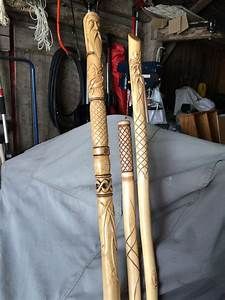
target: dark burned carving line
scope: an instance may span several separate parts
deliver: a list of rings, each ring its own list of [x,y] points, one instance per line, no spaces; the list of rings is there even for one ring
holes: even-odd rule
[[[104,101],[103,67],[101,62],[102,52],[102,42],[99,30],[99,18],[97,14],[93,12],[88,12],[84,18],[84,28],[87,57],[88,94],[90,101],[90,112],[91,128],[94,163],[94,168],[96,176],[96,188],[98,211],[98,215],[100,239],[102,264],[103,294],[104,300],[120,300],[120,290],[118,277],[117,254],[117,245],[115,229],[114,210],[112,198],[112,181],[110,173],[109,151],[108,144],[108,134],[106,114],[106,109]]]
[[[121,164],[122,180],[123,205],[124,215],[124,234],[125,238],[126,254],[128,274],[129,300],[141,300],[140,273],[138,249],[136,226],[136,219],[135,196],[134,185],[133,164],[133,160],[132,145],[130,124],[129,121],[123,121],[118,124],[119,136],[120,163]]]
[[[137,171],[138,201],[139,205],[140,225],[141,237],[143,256],[144,270],[146,289],[146,300],[154,300],[158,299],[158,290],[156,285],[157,279],[155,258],[151,228],[151,211],[149,195],[149,177],[148,154],[147,126],[146,109],[145,87],[141,72],[141,44],[140,39],[131,35],[128,36],[129,62],[133,108],[135,139],[136,151]]]
[[[98,178],[97,176],[96,185],[96,191],[98,195],[102,195],[102,194],[106,195],[110,194],[111,196],[112,192],[112,181],[111,177],[107,178]]]
[[[132,151],[132,146],[130,142],[130,138],[131,138],[130,134],[130,130],[129,126],[125,125],[126,126],[119,126],[119,138],[120,136],[119,144],[120,150],[121,168],[122,172],[132,172],[133,170]]]

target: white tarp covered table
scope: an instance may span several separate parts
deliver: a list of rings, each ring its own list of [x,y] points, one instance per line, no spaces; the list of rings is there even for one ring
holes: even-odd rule
[[[89,123],[33,148],[6,163],[2,171],[2,185],[0,205],[0,300],[62,300],[69,299],[84,300],[102,299],[102,290],[95,187],[95,182],[93,174]],[[225,298],[225,147],[220,145],[160,129],[156,127],[150,127],[150,147],[152,180],[151,185],[155,244],[159,269],[161,299],[182,300],[217,300]],[[119,253],[120,280],[124,299],[126,299],[126,273],[121,204],[120,172],[117,133],[117,122],[124,117],[118,116],[108,118],[109,124],[113,183]]]

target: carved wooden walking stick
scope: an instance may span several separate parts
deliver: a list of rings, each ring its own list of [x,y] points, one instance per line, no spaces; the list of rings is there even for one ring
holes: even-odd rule
[[[124,232],[126,244],[127,270],[128,276],[129,300],[141,300],[140,274],[139,260],[138,249],[137,237],[136,222],[136,211],[135,194],[135,190],[133,168],[133,161],[132,146],[130,124],[131,123],[127,120],[118,123],[119,137],[120,158],[122,183],[123,211],[124,219]]]
[[[133,109],[135,137],[137,172],[138,202],[139,208],[140,226],[142,247],[146,288],[146,294],[147,300],[153,300],[158,299],[157,277],[154,252],[152,235],[151,224],[150,199],[149,198],[149,171],[148,150],[146,105],[145,90],[145,86],[141,68],[141,44],[139,39],[132,35],[128,35],[129,63]]]
[[[99,16],[94,12],[88,12],[84,18],[84,30],[87,55],[87,66],[88,92],[90,104],[90,112],[91,128],[94,163],[94,168],[96,179],[96,190],[98,205],[98,216],[102,263],[103,293],[103,298],[106,300],[120,300],[120,291],[118,275],[117,250],[117,245],[115,229],[114,207],[112,197],[112,183],[110,171],[109,151],[108,142],[108,134],[106,114],[106,109],[104,99],[103,70],[102,61],[102,42],[99,30]]]

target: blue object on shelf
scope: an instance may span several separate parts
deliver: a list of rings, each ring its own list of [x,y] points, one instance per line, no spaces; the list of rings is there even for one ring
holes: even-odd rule
[[[142,74],[144,78],[146,87],[146,89],[150,88],[152,89],[159,85],[162,69],[162,67],[160,63],[155,61],[148,61],[142,63]],[[128,84],[130,80],[129,71],[129,67],[127,62],[118,65],[118,71],[123,74],[122,75],[120,82],[120,86],[124,89],[128,89]]]

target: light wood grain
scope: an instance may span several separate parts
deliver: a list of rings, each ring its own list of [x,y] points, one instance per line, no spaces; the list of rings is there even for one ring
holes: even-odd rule
[[[219,122],[218,115],[217,111],[209,111],[208,113],[207,111],[208,122],[209,120],[209,125],[211,133],[213,143],[214,142],[219,143],[221,142],[220,133]]]
[[[104,99],[103,68],[102,63],[102,42],[99,30],[99,17],[95,12],[90,12],[85,15],[83,22],[84,26],[85,42],[87,54],[87,66],[88,88],[88,92],[90,103],[90,111],[91,129],[94,163],[94,168],[96,179],[96,189],[98,209],[98,218],[101,249],[102,265],[103,293],[103,300],[120,300],[120,289],[118,275],[117,248],[114,208],[112,196],[112,183],[110,167],[108,140],[108,132],[106,114],[106,109]]]
[[[121,169],[122,185],[123,210],[124,226],[124,234],[126,245],[127,270],[128,278],[129,300],[141,300],[140,274],[140,270],[138,248],[137,234],[136,223],[136,210],[135,193],[135,189],[133,169],[133,159],[132,146],[131,135],[130,122],[127,120],[118,123],[119,138],[120,160]]]
[[[152,234],[151,215],[149,193],[149,171],[148,148],[147,128],[146,109],[145,86],[142,75],[141,64],[141,42],[137,37],[129,35],[128,38],[129,60],[129,64],[131,83],[131,87],[133,106],[133,112],[135,136],[136,155],[137,173],[138,200],[140,220],[140,226],[142,247],[146,288],[146,294],[147,300],[154,300],[158,299],[158,286],[156,268]]]
[[[207,140],[212,141],[212,139],[210,127],[208,118],[207,113],[203,112],[204,113],[196,113],[195,116],[195,120],[197,128],[199,138]]]
[[[198,137],[198,132],[197,128],[194,114],[188,114],[183,113],[179,114],[178,118],[180,125],[182,133],[186,134],[191,136]]]

